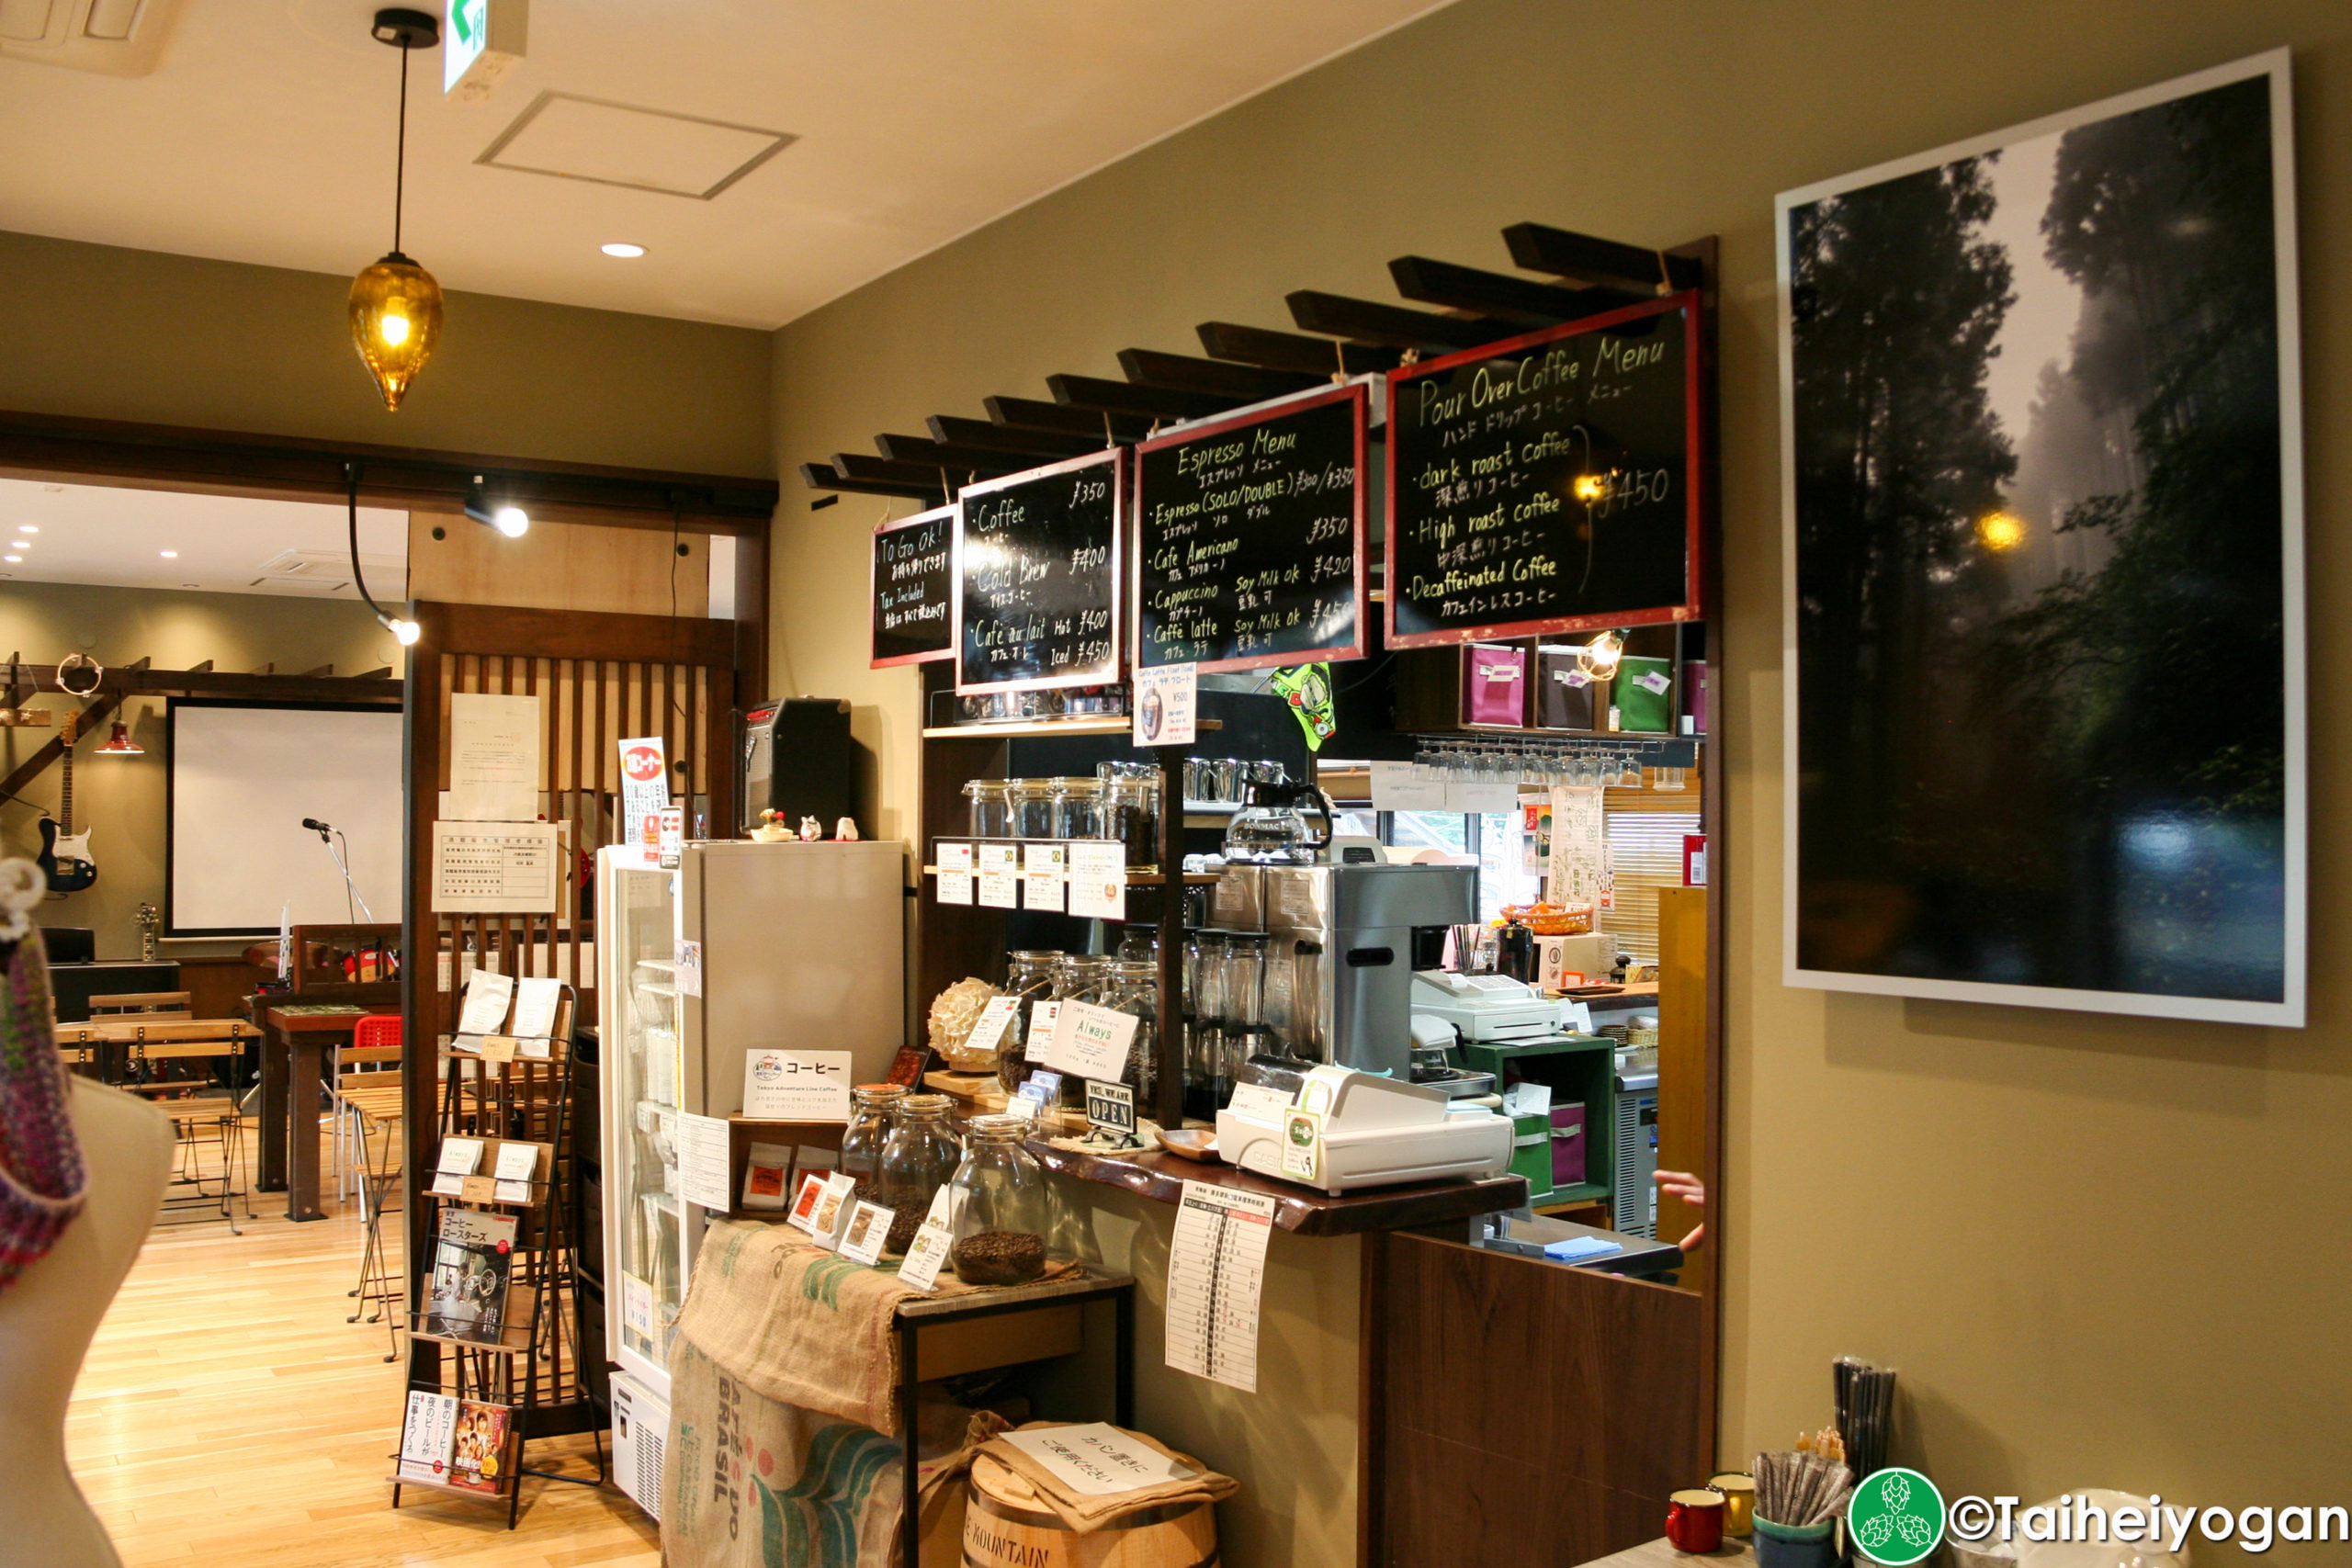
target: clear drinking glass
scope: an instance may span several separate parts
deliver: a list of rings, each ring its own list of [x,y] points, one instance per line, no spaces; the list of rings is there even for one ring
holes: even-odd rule
[[[1263,987],[1268,942],[1265,933],[1241,932],[1228,935],[1226,965],[1226,1021],[1215,1087],[1220,1108],[1229,1099],[1239,1067],[1252,1055],[1271,1051],[1272,1043],[1264,1013]]]
[[[1227,935],[1219,931],[1196,931],[1188,942],[1189,1020],[1186,1043],[1185,1112],[1192,1120],[1213,1121],[1218,1105],[1214,1083],[1223,1047]]]

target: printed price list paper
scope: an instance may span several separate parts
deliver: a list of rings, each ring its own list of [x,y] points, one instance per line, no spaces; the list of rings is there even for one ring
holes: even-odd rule
[[[551,823],[490,824],[443,820],[435,823],[433,906],[440,913],[554,912],[560,885],[557,828]]]
[[[1185,1182],[1170,1250],[1167,1300],[1166,1365],[1249,1393],[1256,1393],[1259,1328],[1266,1254],[1273,1224],[1275,1200],[1271,1196],[1195,1181]]]

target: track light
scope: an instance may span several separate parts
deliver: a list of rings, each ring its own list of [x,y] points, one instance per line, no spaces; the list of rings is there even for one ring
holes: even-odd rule
[[[390,615],[379,610],[376,617],[380,625],[390,633],[401,647],[414,646],[421,635],[421,626],[414,621]]]
[[[465,514],[469,518],[492,527],[507,538],[522,537],[529,529],[530,518],[524,509],[509,501],[492,501],[486,489],[484,476],[475,475],[472,479],[464,506]]]
[[[361,471],[357,464],[347,463],[344,466],[346,481],[349,526],[349,547],[354,585],[363,601],[374,614],[377,620],[402,647],[413,646],[421,637],[421,626],[413,620],[391,615],[374,601],[366,585],[359,557],[356,503]]]

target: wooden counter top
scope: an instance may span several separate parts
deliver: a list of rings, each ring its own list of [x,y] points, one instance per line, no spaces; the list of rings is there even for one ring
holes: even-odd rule
[[[1172,1204],[1181,1201],[1184,1181],[1197,1180],[1269,1195],[1277,1200],[1276,1226],[1305,1235],[1336,1235],[1440,1224],[1527,1204],[1530,1193],[1524,1178],[1512,1175],[1368,1190],[1334,1198],[1319,1191],[1219,1163],[1196,1162],[1157,1150],[1115,1155],[1081,1153],[1056,1147],[1040,1138],[1026,1146],[1043,1167],[1073,1179],[1116,1187],[1144,1198]]]

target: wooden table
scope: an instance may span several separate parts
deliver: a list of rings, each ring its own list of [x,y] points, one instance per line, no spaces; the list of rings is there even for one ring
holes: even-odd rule
[[[111,1086],[136,1089],[127,1081],[126,1048],[148,1043],[153,1055],[170,1059],[172,1039],[148,1040],[147,1031],[160,1025],[170,1025],[183,1042],[191,1038],[225,1041],[260,1040],[262,1032],[243,1019],[191,1019],[175,1015],[129,1014],[93,1021],[61,1021],[54,1026],[55,1040],[60,1048],[94,1050],[100,1081]],[[199,1028],[210,1032],[198,1036],[191,1032]]]
[[[1748,1541],[1727,1537],[1716,1552],[1693,1555],[1679,1551],[1662,1537],[1604,1558],[1589,1561],[1579,1568],[1681,1568],[1685,1565],[1705,1565],[1709,1568],[1751,1568],[1757,1560]]]
[[[288,1192],[288,1219],[298,1222],[321,1220],[318,1121],[324,1056],[327,1046],[349,1044],[360,1019],[378,1011],[397,1010],[349,1003],[291,1003],[255,1009],[263,1014],[264,1034],[258,1188]]]

